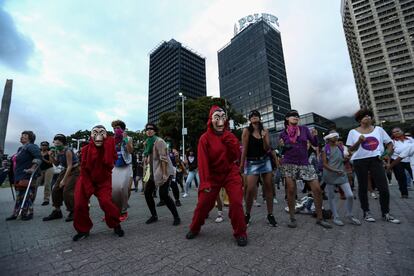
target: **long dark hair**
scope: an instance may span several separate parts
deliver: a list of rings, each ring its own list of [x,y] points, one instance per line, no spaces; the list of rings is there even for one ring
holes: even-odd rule
[[[254,128],[251,122],[248,127],[249,132],[251,135],[254,131]],[[261,134],[262,129],[263,131],[264,129],[263,125],[261,121],[259,121],[259,131]]]

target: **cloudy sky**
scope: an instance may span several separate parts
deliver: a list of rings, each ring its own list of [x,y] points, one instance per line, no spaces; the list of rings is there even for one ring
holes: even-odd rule
[[[207,73],[207,94],[214,96],[219,96],[217,50],[232,39],[234,22],[246,15],[263,12],[273,14],[279,18],[292,106],[302,113],[313,111],[329,118],[352,114],[357,108],[358,102],[341,22],[340,9],[340,0],[254,0],[211,0],[207,1],[171,0],[144,1],[140,0],[122,0],[118,1],[100,0],[39,0],[35,1],[23,0],[16,1],[0,0],[0,78],[1,92],[7,79],[14,79],[12,102],[6,140],[6,152],[15,152],[21,130],[32,129],[37,135],[39,140],[52,140],[54,134],[59,133],[71,134],[80,129],[88,129],[99,122],[109,127],[112,120],[118,118],[124,120],[130,130],[142,129],[147,119],[149,52],[162,41],[174,38],[206,57]]]

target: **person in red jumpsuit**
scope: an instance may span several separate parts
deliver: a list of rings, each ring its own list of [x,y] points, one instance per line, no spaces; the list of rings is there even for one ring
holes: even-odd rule
[[[93,225],[89,215],[89,209],[88,205],[90,197],[94,194],[98,198],[99,204],[105,215],[105,221],[109,228],[113,228],[115,234],[121,237],[125,235],[120,225],[119,215],[120,211],[116,205],[112,201],[112,179],[111,175],[117,155],[115,151],[115,147],[114,138],[107,136],[107,132],[104,126],[98,125],[93,128],[91,132],[91,138],[89,144],[83,147],[81,153],[81,170],[79,179],[75,188],[74,227],[77,232],[72,241],[77,241],[87,237]]]
[[[214,207],[217,196],[221,188],[224,187],[228,195],[230,201],[229,208],[229,215],[233,229],[233,234],[236,239],[238,246],[246,246],[247,242],[246,225],[244,217],[242,202],[243,198],[242,181],[239,171],[238,163],[240,159],[240,144],[237,138],[228,129],[228,124],[226,114],[224,110],[217,106],[213,106],[210,110],[207,126],[207,130],[200,138],[198,146],[198,162],[200,179],[200,183],[198,195],[198,202],[193,217],[190,229],[186,236],[187,239],[193,239],[199,234],[201,227],[204,223],[211,209]]]

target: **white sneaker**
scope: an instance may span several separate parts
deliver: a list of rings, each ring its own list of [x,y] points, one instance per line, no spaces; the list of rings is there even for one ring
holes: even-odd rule
[[[216,223],[220,223],[224,221],[224,220],[223,216],[220,215],[219,214],[215,220]]]
[[[347,219],[350,224],[357,225],[361,225],[361,222],[359,220],[352,216],[348,216]]]
[[[184,198],[188,197],[188,193],[184,193],[182,197]]]
[[[274,204],[278,204],[278,202],[276,198],[274,198],[273,201]]]
[[[333,221],[334,224],[338,226],[344,226],[344,223],[338,218],[334,218]]]
[[[369,212],[366,212],[364,217],[365,221],[370,222],[374,222],[376,221]]]
[[[374,192],[371,193],[372,198],[377,199],[378,198],[376,193]]]
[[[254,202],[254,206],[259,207],[261,207],[261,205],[256,199]]]
[[[396,224],[400,224],[400,220],[396,219],[388,213],[383,216],[383,220],[384,220],[388,222]]]

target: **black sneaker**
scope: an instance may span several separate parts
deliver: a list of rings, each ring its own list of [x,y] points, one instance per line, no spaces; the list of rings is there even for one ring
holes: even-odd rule
[[[48,216],[43,218],[43,221],[48,221],[56,219],[59,219],[63,217],[62,212],[59,210],[55,210]]]
[[[87,238],[89,236],[89,232],[78,232],[73,238],[72,237],[73,241],[76,241],[74,242]]]
[[[150,224],[158,221],[158,217],[156,216],[152,216],[144,223],[149,224]]]
[[[180,217],[175,217],[173,222],[173,226],[176,226],[181,224],[181,220]]]
[[[295,228],[297,227],[297,223],[295,218],[290,218],[290,222],[288,223],[288,227],[291,228]]]
[[[268,222],[270,226],[275,227],[277,226],[277,223],[273,215],[272,214],[268,214],[267,217]]]
[[[243,247],[247,245],[247,237],[241,236],[236,238],[237,244],[238,246]]]
[[[6,221],[16,220],[17,218],[18,217],[14,215],[12,215],[8,217],[7,216]]]
[[[190,230],[186,235],[186,237],[185,235],[186,239],[194,239],[198,234],[199,233],[195,233]]]
[[[27,221],[33,219],[33,212],[32,214],[26,215],[22,215],[21,218],[22,221]]]
[[[160,201],[157,205],[157,207],[160,207],[165,205],[167,204],[163,201]]]
[[[73,212],[70,212],[65,220],[66,222],[70,222],[73,221]]]
[[[44,201],[41,205],[41,206],[45,206],[49,205],[49,201]]]
[[[124,231],[121,227],[120,225],[119,225],[114,228],[114,232],[117,236],[118,234],[118,237],[123,237],[124,235]]]
[[[245,214],[245,222],[247,226],[249,226],[250,220],[250,214]]]
[[[316,223],[317,224],[321,226],[326,229],[331,229],[332,227],[333,226],[326,221],[324,220],[317,220]]]
[[[175,203],[176,207],[179,207],[183,205],[181,203],[180,200],[176,200]]]

